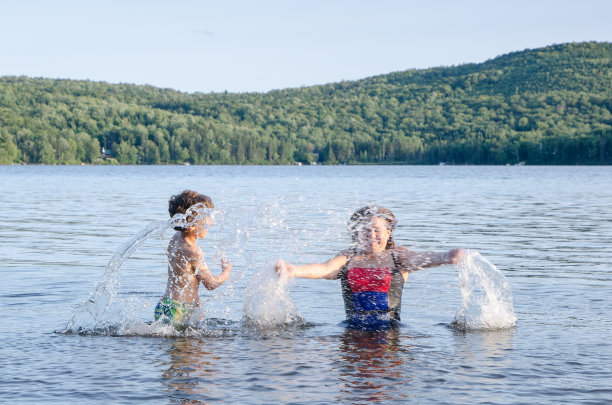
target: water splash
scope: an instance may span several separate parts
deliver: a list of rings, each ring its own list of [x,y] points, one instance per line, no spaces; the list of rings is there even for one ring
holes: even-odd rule
[[[120,282],[119,272],[126,261],[148,240],[153,238],[162,239],[168,229],[177,227],[184,228],[197,224],[206,218],[223,217],[222,214],[202,206],[193,206],[184,214],[178,213],[167,221],[152,222],[117,249],[106,266],[103,274],[100,280],[84,301],[74,309],[73,314],[66,328],[66,332],[88,333],[98,333],[114,335],[124,333],[129,334],[131,329],[141,327],[149,331],[150,325],[140,324],[134,320],[135,314],[144,308],[148,308],[151,305],[145,304],[133,293],[125,299],[119,298]],[[109,311],[112,306],[118,307],[117,311]],[[159,327],[159,332],[166,334],[163,327]],[[151,331],[154,335],[155,328]]]
[[[270,262],[254,275],[246,291],[243,304],[243,317],[246,324],[252,326],[264,328],[268,328],[292,324],[303,324],[304,320],[295,307],[290,297],[289,290],[289,281],[284,272],[281,276],[277,275],[274,269],[274,264]]]
[[[160,221],[151,223],[141,231],[117,249],[106,266],[103,276],[96,286],[90,293],[87,299],[74,309],[73,315],[67,327],[67,330],[75,331],[92,330],[99,328],[102,320],[112,301],[115,297],[120,284],[118,276],[118,271],[127,259],[148,239],[152,237],[156,237],[161,238],[171,224],[171,221]]]
[[[177,214],[169,220],[152,223],[118,248],[107,265],[101,279],[83,302],[75,308],[71,319],[63,333],[73,333],[118,336],[205,336],[232,333],[247,320],[248,324],[263,327],[283,325],[292,326],[303,320],[292,304],[287,288],[287,280],[279,280],[270,264],[256,274],[241,267],[240,263],[259,263],[267,254],[265,241],[280,233],[288,235],[287,225],[283,220],[285,216],[278,203],[262,206],[254,210],[233,210],[231,217],[221,210],[198,207],[184,214]],[[201,299],[202,304],[191,318],[185,330],[177,330],[173,327],[152,322],[154,306],[162,295],[166,283],[165,274],[167,259],[163,251],[167,243],[162,242],[151,251],[147,241],[155,238],[165,240],[166,231],[175,228],[186,228],[208,218],[212,219],[216,229],[207,238],[206,247],[214,252],[207,261],[211,264],[227,257],[225,252],[231,252],[230,258],[237,270],[221,289],[206,293]],[[244,304],[242,292],[244,288],[235,288],[234,284],[242,281],[247,276],[253,275],[248,291],[259,302],[246,305],[246,317],[240,310],[240,303]],[[138,251],[149,254],[145,265],[139,256],[134,254]],[[151,264],[157,264],[160,268],[154,272],[150,271]],[[257,234],[256,241],[251,240],[252,234]],[[236,300],[238,305],[231,305]]]
[[[510,328],[516,325],[517,319],[513,308],[511,287],[508,281],[494,265],[477,252],[468,251],[457,265],[459,272],[459,280],[462,296],[462,306],[457,313],[453,322],[452,326],[462,330],[489,330]]]
[[[200,222],[210,219],[210,222],[207,222],[207,225],[213,222],[218,211],[207,207],[203,203],[198,203],[188,208],[184,214],[180,213],[176,213],[169,221],[169,225],[175,228],[181,228],[186,229]]]

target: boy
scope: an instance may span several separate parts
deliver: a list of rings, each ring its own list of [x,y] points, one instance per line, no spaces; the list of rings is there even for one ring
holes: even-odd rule
[[[181,225],[173,228],[177,231],[170,241],[167,249],[168,265],[168,279],[165,294],[155,308],[155,321],[161,318],[164,323],[170,323],[174,325],[187,325],[190,316],[200,303],[198,292],[200,282],[209,290],[213,290],[225,282],[228,278],[232,269],[230,261],[221,260],[222,273],[216,276],[212,275],[204,259],[202,251],[197,244],[197,239],[206,237],[208,227],[212,224],[212,219],[205,210],[214,208],[212,201],[209,197],[190,190],[186,190],[179,194],[172,196],[169,201],[169,213],[172,218],[178,213],[183,214],[185,218]]]

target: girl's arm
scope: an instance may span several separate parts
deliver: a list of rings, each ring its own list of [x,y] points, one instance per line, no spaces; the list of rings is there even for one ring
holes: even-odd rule
[[[348,262],[348,257],[341,254],[323,263],[317,263],[300,265],[296,265],[280,260],[277,263],[275,267],[278,274],[285,274],[291,278],[297,277],[301,278],[320,279],[333,279],[337,276],[341,269]]]
[[[422,252],[414,251],[403,247],[398,248],[401,263],[404,265],[408,272],[416,271],[425,268],[438,266],[448,264],[454,264],[458,262],[465,253],[462,249],[453,249],[446,252]]]
[[[225,282],[228,278],[230,274],[232,269],[231,262],[228,260],[221,259],[221,263],[222,271],[219,275],[215,276],[212,275],[209,268],[205,262],[203,261],[198,262],[197,265],[195,274],[199,281],[209,290],[213,290]]]

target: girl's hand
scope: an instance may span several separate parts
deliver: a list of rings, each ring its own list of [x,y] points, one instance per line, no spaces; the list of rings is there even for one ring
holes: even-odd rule
[[[453,249],[446,253],[446,262],[449,264],[455,264],[461,260],[466,254],[466,252],[462,249]]]
[[[290,276],[290,264],[286,262],[281,259],[279,259],[276,263],[274,267],[275,272],[276,272],[279,277],[284,276]]]

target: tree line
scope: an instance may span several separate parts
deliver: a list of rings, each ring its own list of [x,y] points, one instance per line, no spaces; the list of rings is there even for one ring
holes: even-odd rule
[[[512,164],[612,164],[612,43],[589,42],[564,44],[507,54],[482,63],[389,73],[360,80],[260,93],[186,93],[149,86],[7,76],[0,78],[0,163],[81,164],[86,163],[157,164],[292,164],[297,162],[331,164]]]

